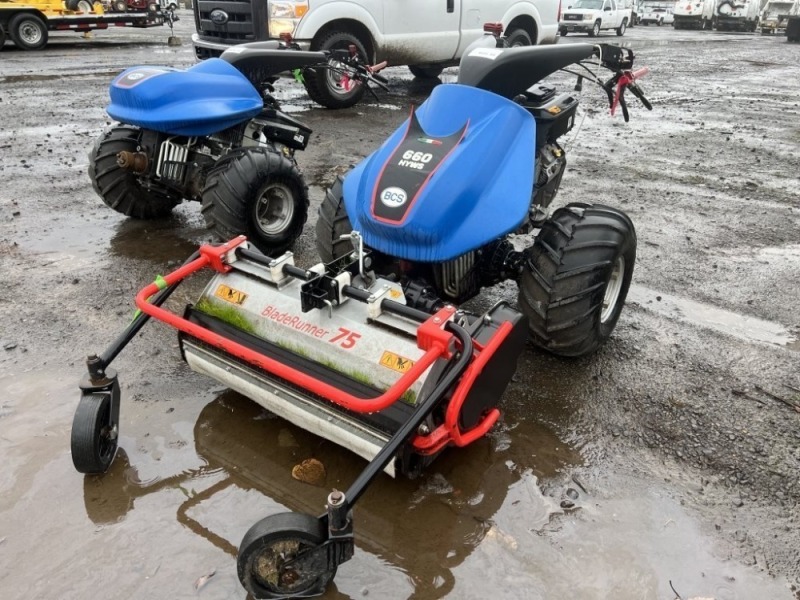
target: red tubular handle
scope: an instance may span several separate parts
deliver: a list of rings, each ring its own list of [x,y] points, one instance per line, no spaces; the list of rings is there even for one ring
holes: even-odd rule
[[[489,360],[512,331],[513,327],[509,322],[505,322],[497,330],[475,360],[471,363],[462,377],[447,407],[445,418],[445,422],[427,436],[417,436],[413,439],[412,444],[417,452],[424,455],[431,455],[442,449],[451,442],[460,447],[465,446],[484,436],[497,421],[501,412],[495,408],[490,410],[478,424],[467,432],[462,432],[457,421],[464,402],[475,381]]]
[[[383,410],[398,400],[425,371],[440,357],[446,357],[453,335],[442,328],[452,313],[452,309],[445,309],[434,315],[419,327],[425,333],[424,340],[418,334],[418,344],[421,349],[426,350],[425,354],[385,392],[379,396],[365,399],[354,396],[220,335],[164,309],[148,303],[149,298],[160,290],[154,282],[141,290],[136,297],[136,305],[144,313],[210,345],[246,362],[355,412],[370,413]],[[202,246],[200,257],[162,278],[171,285],[213,263],[213,256],[221,256],[220,247]],[[219,263],[213,267],[229,269],[226,265]],[[225,247],[224,252],[230,251],[230,247]]]

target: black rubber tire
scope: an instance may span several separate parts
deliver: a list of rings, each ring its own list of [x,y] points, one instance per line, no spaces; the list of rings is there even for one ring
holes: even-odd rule
[[[348,108],[358,103],[364,95],[366,83],[356,83],[350,91],[337,91],[332,81],[335,75],[326,69],[308,69],[304,75],[305,87],[310,98],[324,107],[334,109]],[[333,30],[325,35],[315,46],[316,50],[323,50],[345,49],[354,44],[362,61],[368,64],[369,60],[365,46],[354,34],[345,31]]]
[[[112,3],[112,7],[114,12],[127,12],[128,7],[127,4],[124,0],[117,0]]]
[[[47,43],[49,35],[45,22],[37,15],[25,13],[15,15],[9,22],[8,27],[9,34],[12,40],[17,47],[23,50],[37,50],[43,48]]]
[[[336,569],[315,574],[309,573],[307,578],[303,578],[303,573],[299,574],[300,579],[292,585],[281,585],[281,582],[267,580],[263,571],[270,567],[277,567],[278,558],[276,554],[280,553],[282,558],[293,558],[295,554],[301,550],[318,546],[327,540],[327,531],[320,519],[306,514],[289,512],[272,515],[261,520],[252,526],[245,535],[239,547],[237,559],[237,573],[242,586],[256,599],[316,596],[322,592],[335,577]],[[298,546],[287,551],[287,544]],[[272,549],[279,545],[280,550]]]
[[[600,32],[600,21],[596,21],[591,31],[588,32],[588,36],[591,37],[595,37],[599,36]]]
[[[67,10],[72,11],[77,11],[78,9],[78,4],[80,0],[65,0],[65,6]]]
[[[506,42],[509,47],[516,47],[531,46],[533,43],[531,38],[527,31],[521,28],[513,28],[510,32],[506,32]]]
[[[94,188],[105,204],[116,211],[133,218],[148,220],[166,217],[182,200],[176,193],[165,190],[157,190],[145,187],[139,177],[132,172],[121,168],[117,163],[116,155],[122,151],[137,152],[142,130],[128,125],[117,125],[106,131],[96,142],[89,154],[89,163],[88,172]]]
[[[565,37],[568,35],[568,31],[565,29],[560,29],[559,32],[561,37]]]
[[[0,23],[0,52],[3,48],[6,40],[6,35],[4,27],[2,23]]]
[[[626,30],[627,25],[627,21],[623,19],[623,21],[620,25],[616,30],[616,35],[620,37],[623,36]]]
[[[225,241],[243,233],[264,254],[277,256],[289,249],[301,234],[308,215],[308,187],[295,162],[283,154],[270,148],[249,148],[235,151],[220,159],[208,175],[202,195],[202,211],[209,226],[219,238]],[[268,191],[282,203],[283,208],[271,230],[264,229],[259,223],[258,211],[264,207],[259,202]]]
[[[409,70],[416,78],[429,79],[434,79],[439,77],[443,71],[444,67],[436,65],[408,65]]]
[[[545,223],[527,254],[523,271],[519,281],[519,306],[528,319],[531,339],[536,345],[557,355],[573,357],[587,354],[597,349],[611,335],[621,312],[630,284],[636,257],[636,235],[632,221],[621,211],[601,205],[571,204],[555,211]],[[611,281],[617,293],[603,320],[606,291]],[[615,268],[622,259],[624,268],[621,278],[613,279]]]
[[[82,396],[75,413],[71,433],[71,451],[74,467],[78,472],[86,474],[101,474],[107,471],[114,459],[118,445],[118,424],[111,422],[111,397],[107,394],[88,394]]]
[[[85,13],[89,13],[93,11],[93,3],[89,0],[78,0],[77,5],[77,10]]]
[[[339,176],[333,186],[327,190],[319,209],[317,222],[315,227],[317,251],[323,263],[327,263],[353,252],[353,246],[349,239],[340,239],[340,236],[349,234],[352,230],[351,223],[345,209],[343,194],[343,176]]]
[[[657,24],[658,27],[661,27],[663,24],[663,20],[658,20],[656,24]]]

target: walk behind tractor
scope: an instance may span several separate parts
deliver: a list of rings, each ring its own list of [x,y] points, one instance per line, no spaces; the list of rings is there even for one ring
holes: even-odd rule
[[[540,80],[562,69],[578,77],[577,91],[586,80],[603,87],[613,111],[620,106],[627,122],[626,90],[650,107],[636,82],[648,69],[633,70],[633,51],[608,45],[579,44],[506,48],[501,37],[487,35],[464,54],[456,84],[441,84],[386,141],[327,192],[315,230],[322,262],[307,269],[295,265],[291,252],[272,259],[254,249],[243,235],[220,245],[204,245],[179,268],[143,288],[135,298],[140,314],[103,354],[90,357],[72,432],[72,456],[78,472],[104,473],[115,456],[120,422],[120,385],[110,363],[151,317],[178,330],[182,355],[190,367],[245,395],[280,417],[352,450],[370,462],[346,491],[331,490],[320,515],[285,513],[269,515],[249,529],[238,549],[238,577],[255,598],[298,598],[321,594],[354,551],[355,504],[380,472],[415,478],[442,452],[465,446],[483,437],[500,419],[499,403],[527,341],[561,356],[584,356],[609,339],[619,318],[633,274],[637,242],[632,222],[624,213],[604,205],[577,203],[549,211],[567,163],[560,139],[576,126],[578,91],[560,93]],[[179,315],[162,307],[180,281],[207,268],[214,274],[198,301]],[[519,285],[517,306],[502,300],[480,315],[459,307],[483,288],[511,278]],[[517,240],[533,240],[521,250],[509,236],[525,232]],[[609,68],[611,77],[601,81],[593,70]]]

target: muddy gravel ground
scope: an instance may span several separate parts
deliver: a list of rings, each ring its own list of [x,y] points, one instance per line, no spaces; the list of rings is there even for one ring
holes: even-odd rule
[[[623,38],[653,71],[642,84],[655,107],[651,113],[634,104],[629,125],[607,113],[600,89],[584,89],[585,121],[567,150],[569,165],[557,202],[602,202],[629,212],[639,239],[635,281],[611,342],[590,358],[563,361],[529,347],[503,400],[504,417],[487,438],[462,451],[448,451],[416,482],[380,478],[357,506],[357,556],[341,568],[327,598],[407,598],[746,599],[800,599],[799,472],[800,405],[800,192],[800,47],[777,37],[636,27]],[[242,535],[257,519],[284,509],[319,513],[329,487],[345,487],[365,464],[359,458],[262,411],[251,402],[188,370],[180,360],[174,333],[159,324],[146,327],[116,362],[123,388],[120,452],[105,477],[82,477],[72,467],[68,440],[86,354],[102,350],[132,317],[132,296],[143,284],[176,266],[209,235],[197,205],[181,205],[168,221],[130,221],[101,204],[87,177],[87,151],[106,126],[107,85],[118,71],[133,64],[191,65],[191,14],[185,11],[177,27],[183,46],[166,46],[167,29],[102,32],[90,39],[58,34],[44,52],[23,53],[8,45],[0,54],[0,452],[0,586],[2,598],[244,598],[236,575],[235,552]],[[299,263],[313,264],[313,222],[326,185],[378,145],[432,89],[400,68],[388,70],[392,91],[348,111],[315,109],[298,85],[287,81],[278,92],[285,105],[314,129],[311,146],[298,159],[311,187],[312,215],[296,250]],[[328,479],[318,488],[292,479],[291,468],[310,456],[324,462]],[[477,310],[501,298],[517,299],[514,283],[489,290],[472,305]],[[175,309],[195,299],[203,281],[181,287],[170,302]],[[572,35],[559,43],[586,40]]]

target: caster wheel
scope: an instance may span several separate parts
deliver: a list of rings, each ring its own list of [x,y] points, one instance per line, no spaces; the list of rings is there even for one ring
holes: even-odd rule
[[[265,599],[292,597],[308,597],[321,594],[334,577],[337,569],[328,570],[326,560],[316,553],[302,554],[323,544],[327,538],[327,529],[317,517],[299,513],[280,513],[262,519],[248,530],[240,546],[237,561],[237,569],[240,582],[254,598]]]
[[[99,474],[107,471],[115,456],[118,444],[118,424],[112,421],[111,396],[105,393],[95,393],[82,396],[74,417],[71,435],[71,451],[74,466],[78,472],[88,474]]]

